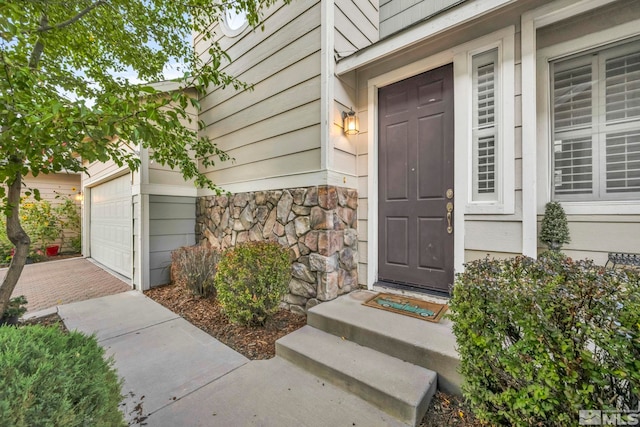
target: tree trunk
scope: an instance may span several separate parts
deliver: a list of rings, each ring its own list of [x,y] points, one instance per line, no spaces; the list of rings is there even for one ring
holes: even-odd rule
[[[21,274],[29,253],[30,239],[20,224],[20,218],[19,214],[22,178],[20,172],[17,172],[13,182],[9,185],[7,198],[8,206],[6,229],[9,240],[15,245],[16,249],[8,270],[0,286],[0,318],[6,309],[12,293]]]

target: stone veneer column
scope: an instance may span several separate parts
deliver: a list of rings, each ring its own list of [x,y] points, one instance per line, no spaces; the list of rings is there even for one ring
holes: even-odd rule
[[[223,250],[245,241],[275,241],[289,249],[292,263],[292,276],[289,286],[290,293],[285,297],[283,305],[294,312],[302,312],[323,301],[331,300],[357,286],[357,190],[333,186],[312,187],[242,193],[231,195],[199,197],[197,201],[196,236],[201,244],[208,244],[215,249]]]

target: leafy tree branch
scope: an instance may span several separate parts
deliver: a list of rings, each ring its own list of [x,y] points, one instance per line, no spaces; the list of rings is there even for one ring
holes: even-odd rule
[[[29,249],[29,238],[20,226],[19,204],[23,176],[65,172],[86,172],[88,163],[110,161],[135,171],[140,165],[139,150],[148,148],[155,161],[180,171],[186,180],[193,180],[197,185],[221,191],[203,172],[217,163],[228,160],[229,156],[209,139],[198,126],[184,127],[200,109],[198,97],[219,87],[231,87],[239,91],[252,87],[226,71],[232,59],[220,43],[216,34],[218,22],[227,7],[245,12],[250,25],[255,28],[264,27],[264,9],[291,2],[288,0],[243,0],[218,2],[210,0],[32,0],[7,0],[0,3],[0,58],[3,76],[0,83],[0,203],[7,220],[7,235],[16,248],[16,253],[0,289],[0,313],[6,305],[24,265]],[[184,76],[173,80],[180,89],[165,93],[158,91],[151,82],[165,80],[165,67],[170,63],[179,64]],[[189,40],[197,33],[197,51]]]

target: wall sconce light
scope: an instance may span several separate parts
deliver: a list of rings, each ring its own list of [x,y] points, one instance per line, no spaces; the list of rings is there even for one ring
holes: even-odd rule
[[[77,201],[81,201],[83,200],[83,196],[82,192],[78,192],[74,197],[75,200]]]
[[[359,126],[358,119],[355,113],[351,107],[348,112],[344,111],[342,112],[343,126],[343,130],[346,135],[355,135],[359,133]]]

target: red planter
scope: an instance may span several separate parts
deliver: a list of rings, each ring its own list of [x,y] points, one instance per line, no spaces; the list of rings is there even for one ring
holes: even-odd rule
[[[59,245],[53,245],[46,248],[46,255],[50,257],[58,255],[59,249],[60,248]]]

